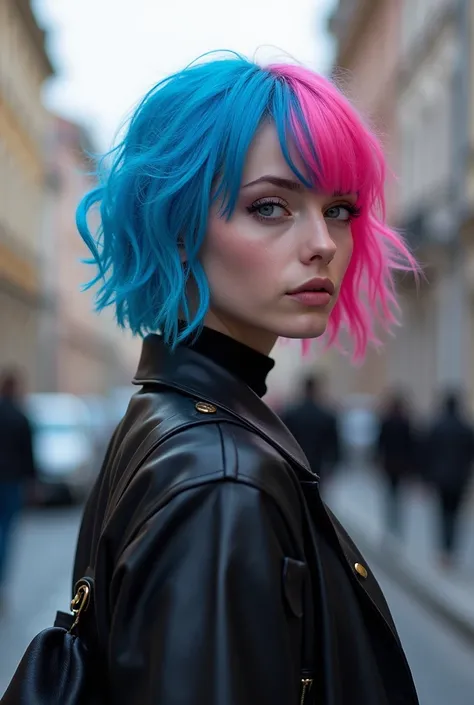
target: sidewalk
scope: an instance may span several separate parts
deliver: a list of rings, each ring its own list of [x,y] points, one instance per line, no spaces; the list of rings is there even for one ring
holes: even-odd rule
[[[430,492],[414,488],[407,489],[404,499],[404,538],[402,542],[387,537],[384,526],[385,497],[383,484],[375,472],[370,470],[353,469],[342,471],[327,488],[325,494],[326,501],[359,545],[368,560],[402,585],[416,596],[428,607],[435,611],[466,637],[474,641],[474,510],[471,505],[465,513],[461,529],[462,543],[460,550],[458,566],[450,572],[442,571],[437,561],[435,540],[437,531],[436,516],[437,506]]]

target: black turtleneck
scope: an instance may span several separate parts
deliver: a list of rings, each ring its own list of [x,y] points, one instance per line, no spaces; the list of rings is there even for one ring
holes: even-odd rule
[[[226,335],[205,326],[197,339],[190,338],[182,343],[212,360],[249,386],[259,397],[263,397],[267,390],[266,383],[267,376],[275,364],[273,359]]]

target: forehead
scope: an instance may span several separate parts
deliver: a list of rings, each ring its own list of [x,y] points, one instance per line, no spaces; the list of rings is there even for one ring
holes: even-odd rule
[[[272,122],[267,121],[257,131],[248,151],[243,169],[242,182],[247,183],[256,179],[265,174],[269,174],[293,180],[295,179],[295,174],[287,162],[282,151],[276,127]],[[303,161],[295,148],[290,143],[288,146],[290,156],[296,167],[299,170],[304,174],[305,168]]]

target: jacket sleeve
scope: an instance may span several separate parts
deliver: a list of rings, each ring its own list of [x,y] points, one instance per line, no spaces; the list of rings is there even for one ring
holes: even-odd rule
[[[149,520],[123,552],[117,565],[111,585],[113,610],[109,649],[109,670],[113,705],[298,705],[299,697],[302,616],[298,609],[289,609],[284,596],[283,568],[291,546],[286,524],[274,500],[253,486],[225,479],[186,489],[175,496]]]

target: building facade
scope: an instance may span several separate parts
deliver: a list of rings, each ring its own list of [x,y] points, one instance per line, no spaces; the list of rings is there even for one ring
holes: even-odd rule
[[[466,0],[417,0],[411,3],[406,0],[402,5],[402,22],[397,103],[397,121],[400,138],[400,162],[399,217],[397,222],[404,230],[426,272],[426,282],[419,292],[413,290],[407,298],[406,307],[409,311],[397,344],[409,352],[412,363],[407,371],[408,384],[426,408],[433,405],[439,392],[449,386],[465,386],[469,372],[467,366],[470,319],[467,303],[464,252],[461,235],[464,219],[463,206],[466,175],[460,150],[465,151],[467,116],[463,83],[468,65],[464,37]]]
[[[87,156],[95,151],[85,130],[75,123],[60,117],[52,116],[51,123],[52,128],[48,145],[47,172],[48,193],[43,244],[45,268],[43,280],[49,305],[44,312],[41,329],[44,390],[80,394],[105,395],[114,387],[125,386],[131,382],[138,361],[139,343],[119,330],[113,319],[111,310],[107,310],[98,315],[94,312],[93,290],[83,291],[83,285],[94,276],[94,269],[82,261],[91,255],[75,227],[75,211],[81,197],[96,185],[91,173],[92,165]]]
[[[44,46],[44,33],[37,25],[28,0],[1,0],[0,5],[0,368],[14,364],[26,371],[28,387],[35,389],[38,384],[38,320],[43,304],[41,274],[40,223],[44,184],[43,148],[48,126],[48,116],[42,105],[40,92],[43,83],[54,72]]]
[[[349,95],[363,112],[372,115],[384,141],[390,165],[399,179],[388,187],[389,216],[392,224],[401,229],[423,268],[423,274],[417,285],[412,277],[401,277],[399,283],[402,325],[388,341],[375,366],[371,355],[361,370],[347,373],[363,391],[374,393],[388,386],[400,386],[408,390],[420,411],[429,411],[440,389],[465,383],[469,375],[470,321],[467,262],[465,240],[467,166],[466,161],[469,100],[468,61],[470,0],[341,0],[332,18],[331,27],[337,43],[336,67],[342,65],[349,84]]]

